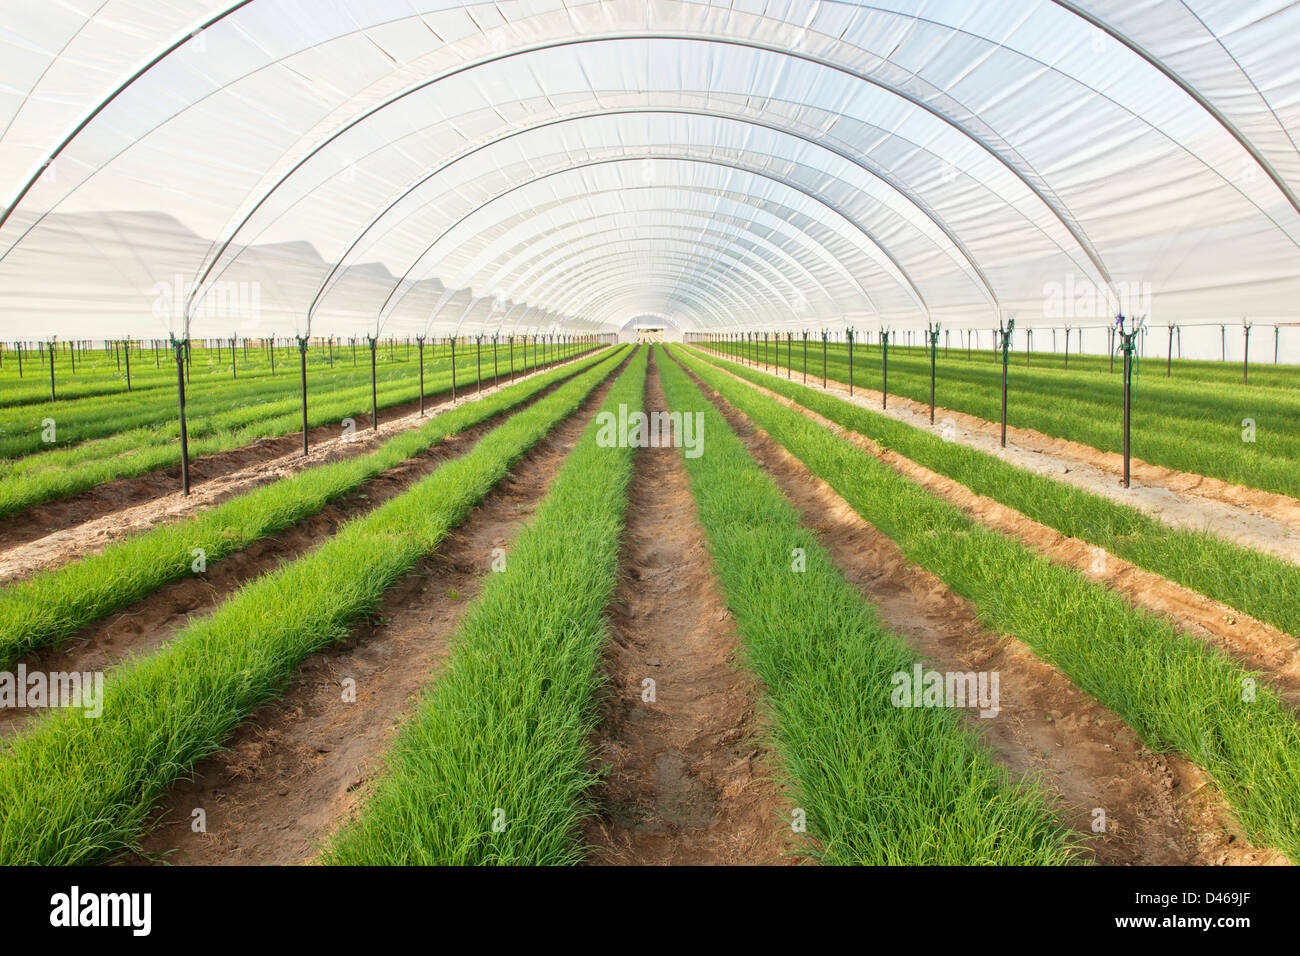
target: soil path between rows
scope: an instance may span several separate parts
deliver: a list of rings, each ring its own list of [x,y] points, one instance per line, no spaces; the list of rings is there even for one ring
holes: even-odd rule
[[[1065,565],[1109,586],[1137,607],[1168,618],[1186,632],[1232,656],[1251,669],[1260,672],[1290,705],[1300,708],[1300,642],[1279,629],[1158,574],[1139,567],[1088,542],[1064,534],[990,498],[978,495],[964,486],[823,417],[778,394],[726,372],[736,381],[773,399],[845,439],[934,494],[950,502],[979,523],[1003,532],[1060,564]]]
[[[609,773],[596,794],[601,813],[584,829],[592,864],[639,865],[746,865],[794,862],[788,802],[771,779],[772,754],[757,739],[760,729],[756,707],[762,693],[753,676],[738,663],[739,637],[714,575],[679,448],[644,448],[636,450],[628,516],[620,558],[620,582],[612,602],[612,635],[605,658],[609,692],[592,745]],[[667,410],[657,370],[652,366],[646,390],[646,412]]]
[[[191,495],[180,493],[180,465],[102,483],[82,492],[30,508],[0,521],[0,584],[99,550],[119,538],[190,514],[257,487],[290,476],[311,467],[365,454],[395,435],[425,423],[430,417],[512,385],[508,380],[499,386],[485,385],[481,391],[461,389],[455,402],[441,395],[436,404],[426,397],[424,418],[418,412],[418,400],[380,410],[378,429],[371,429],[369,412],[353,416],[357,425],[350,439],[343,436],[339,423],[309,428],[309,454],[301,454],[301,431],[195,459],[190,463]],[[515,376],[516,383],[541,373],[532,372]]]
[[[935,425],[929,423],[929,405],[891,394],[886,409],[881,409],[881,392],[856,385],[851,397],[846,386],[830,380],[825,388],[810,377],[807,387],[826,391],[850,403],[985,452],[1024,469],[1059,480],[1142,511],[1172,526],[1209,531],[1242,544],[1300,564],[1300,500],[1211,478],[1157,466],[1134,458],[1132,462],[1132,487],[1126,490],[1117,484],[1122,471],[1122,456],[1028,429],[1009,427],[1007,448],[1000,446],[1000,424],[937,406]],[[778,378],[784,377],[749,365],[750,369]]]
[[[466,455],[483,436],[518,411],[523,410],[560,387],[557,382],[513,409],[503,411],[374,477],[293,526],[255,540],[242,549],[210,564],[205,572],[168,583],[133,604],[84,627],[54,647],[39,649],[19,659],[30,671],[61,672],[110,671],[133,658],[158,650],[195,618],[211,612],[238,588],[262,575],[317,548],[336,533],[341,524],[356,519],[396,497],[448,461]],[[25,708],[0,709],[0,738],[19,732],[37,715]]]
[[[366,783],[382,765],[383,755],[417,695],[431,682],[451,651],[450,639],[490,570],[497,549],[507,550],[524,523],[530,519],[626,362],[595,389],[578,410],[533,448],[431,555],[386,593],[376,614],[353,627],[346,641],[306,658],[285,694],[254,712],[217,753],[199,763],[191,779],[177,784],[162,802],[137,854],[125,854],[118,862],[135,865],[158,863],[182,865],[285,865],[311,862],[331,832],[359,807]],[[206,831],[195,832],[193,810],[204,810]],[[355,702],[344,701],[345,680],[355,681]]]
[[[826,484],[721,396],[696,380],[830,552],[838,567],[877,610],[883,623],[913,646],[938,671],[999,673],[1001,713],[990,719],[971,714],[968,722],[1002,762],[1018,775],[1035,776],[1059,798],[1063,820],[1089,839],[1096,862],[1105,864],[1192,865],[1283,863],[1285,859],[1275,851],[1251,846],[1204,771],[1176,756],[1151,752],[1119,716],[1089,696],[1017,640],[981,627],[971,603],[950,590],[938,577],[908,561],[891,539],[867,522]],[[1105,812],[1106,831],[1095,835],[1093,825],[1096,809]]]

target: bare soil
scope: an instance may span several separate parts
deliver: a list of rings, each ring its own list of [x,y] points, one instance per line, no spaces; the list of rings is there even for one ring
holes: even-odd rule
[[[314,858],[332,830],[358,807],[366,783],[381,766],[383,755],[417,695],[431,682],[450,651],[449,640],[490,570],[494,548],[506,548],[533,513],[615,379],[617,370],[591,394],[581,407],[529,452],[433,554],[386,593],[377,613],[353,628],[346,641],[308,657],[284,695],[258,709],[232,736],[224,749],[199,763],[192,778],[175,786],[163,801],[137,853],[119,858],[125,864],[230,865],[307,863]],[[193,810],[205,810],[206,832],[195,832]],[[343,700],[343,681],[355,680],[356,701]]]
[[[190,465],[191,492],[188,497],[180,493],[180,465],[103,483],[79,493],[27,509],[0,522],[0,585],[99,550],[120,537],[175,519],[314,466],[365,454],[395,435],[424,423],[429,417],[500,390],[485,384],[481,392],[458,390],[457,400],[426,401],[424,418],[419,417],[418,400],[380,410],[378,429],[371,429],[369,413],[355,415],[356,428],[350,440],[344,438],[338,423],[309,428],[309,454],[301,453],[301,431],[193,460]],[[515,383],[539,373],[516,376]]]
[[[31,671],[64,672],[110,671],[131,659],[157,650],[197,617],[210,613],[220,602],[248,582],[315,549],[333,536],[344,522],[356,519],[400,494],[450,460],[468,453],[481,437],[512,415],[553,391],[559,385],[552,385],[516,408],[502,412],[477,425],[376,476],[291,527],[251,542],[248,546],[210,564],[204,573],[171,582],[131,605],[79,630],[55,647],[38,649],[20,659]],[[25,708],[0,709],[0,738],[19,732],[34,715]]]
[[[1191,473],[1180,472],[1134,458],[1131,463],[1132,487],[1124,490],[1117,482],[1122,472],[1122,456],[1028,429],[1009,427],[1007,448],[1000,446],[1000,424],[937,406],[935,426],[929,423],[929,405],[890,394],[887,409],[881,410],[881,392],[855,385],[851,398],[845,385],[830,381],[824,389],[849,402],[933,433],[943,433],[954,441],[973,447],[1033,472],[1043,474],[1145,512],[1172,526],[1204,530],[1300,564],[1300,500]],[[808,387],[822,389],[821,381],[809,377]]]
[[[620,565],[620,583],[612,604],[612,640],[605,655],[610,693],[593,744],[609,774],[597,793],[602,812],[584,831],[593,864],[759,864],[792,862],[788,802],[770,777],[773,756],[758,739],[762,727],[755,707],[762,694],[753,677],[737,663],[738,635],[715,578],[679,448],[638,449]],[[646,395],[646,412],[667,409],[657,371],[652,368]]]
[[[1285,632],[1082,540],[1069,537],[990,498],[978,495],[954,480],[938,474],[767,389],[757,390],[849,441],[933,493],[949,501],[978,522],[1007,534],[1055,561],[1075,569],[1119,592],[1136,606],[1168,618],[1185,631],[1231,655],[1250,668],[1262,672],[1282,697],[1294,706],[1300,706],[1300,644]]]
[[[947,588],[940,579],[906,560],[892,540],[865,521],[824,482],[705,385],[705,391],[819,537],[849,581],[876,607],[883,623],[914,646],[936,670],[999,672],[1002,711],[994,719],[971,715],[968,722],[1013,773],[1036,779],[1057,796],[1064,820],[1087,838],[1098,864],[1190,865],[1285,863],[1280,853],[1250,845],[1205,773],[1179,756],[1152,753],[1118,715],[1094,700],[1014,638],[982,628],[970,603]],[[1105,812],[1106,832],[1095,834],[1092,828],[1097,808]]]

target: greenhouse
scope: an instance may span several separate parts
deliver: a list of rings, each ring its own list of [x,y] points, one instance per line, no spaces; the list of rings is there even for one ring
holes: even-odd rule
[[[1300,862],[1300,392],[1300,5],[1290,2],[1015,0],[495,0],[8,0],[0,25],[0,863],[44,866],[750,865],[1067,867],[1270,865]],[[79,926],[65,880],[61,926]]]

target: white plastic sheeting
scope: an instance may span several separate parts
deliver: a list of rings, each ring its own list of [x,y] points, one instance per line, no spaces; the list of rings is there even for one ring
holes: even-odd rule
[[[400,0],[7,0],[0,16],[0,338],[162,334],[189,326],[192,335],[317,333],[582,330],[619,328],[645,314],[684,329],[961,326],[987,328],[1013,313],[1019,326],[1102,326],[1116,310],[1148,315],[1152,325],[1295,321],[1300,284],[1300,74],[1293,51],[1300,18],[1296,3],[1187,0],[1122,2],[919,0],[876,3],[659,0],[475,2]]]

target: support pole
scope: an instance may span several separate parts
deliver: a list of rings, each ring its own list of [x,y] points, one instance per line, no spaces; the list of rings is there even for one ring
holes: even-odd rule
[[[1008,320],[1004,328],[1000,323],[999,330],[1002,346],[1001,418],[1001,446],[1006,447],[1007,429],[1008,385],[1008,374],[1009,354],[1012,332],[1014,328],[1014,318]]]
[[[1249,343],[1249,336],[1252,325],[1243,320],[1244,342],[1243,365],[1243,385],[1248,384]]]
[[[186,399],[185,348],[183,342],[176,340],[173,335],[171,342],[177,368],[179,423],[180,429],[182,490],[187,497],[190,493],[190,478],[188,458],[188,443],[186,413]]]
[[[371,355],[372,402],[372,430],[377,430],[377,394],[376,373],[377,357],[376,353],[377,347],[377,336],[366,335],[369,344]]]
[[[882,330],[880,336],[882,360],[882,410],[887,408],[887,397],[888,393],[887,384],[888,349],[889,345],[890,331],[886,330]]]
[[[936,368],[937,362],[937,346],[939,338],[940,327],[938,323],[931,325],[927,324],[927,340],[930,348],[931,366],[930,399],[930,423],[934,425],[935,417]]]
[[[300,355],[301,410],[302,414],[302,444],[304,457],[309,453],[308,425],[307,388],[307,358],[308,340],[306,336],[298,335],[297,339]]]
[[[424,368],[423,353],[425,340],[424,336],[416,336],[419,370],[419,416],[424,417],[424,400],[425,396],[424,379]]]
[[[1122,487],[1127,488],[1131,487],[1131,426],[1132,404],[1132,382],[1137,339],[1140,333],[1141,323],[1136,321],[1131,331],[1126,331],[1124,327],[1125,317],[1121,314],[1117,316],[1116,332],[1120,339],[1120,348],[1123,354],[1123,413],[1122,430],[1123,476],[1121,482]]]

